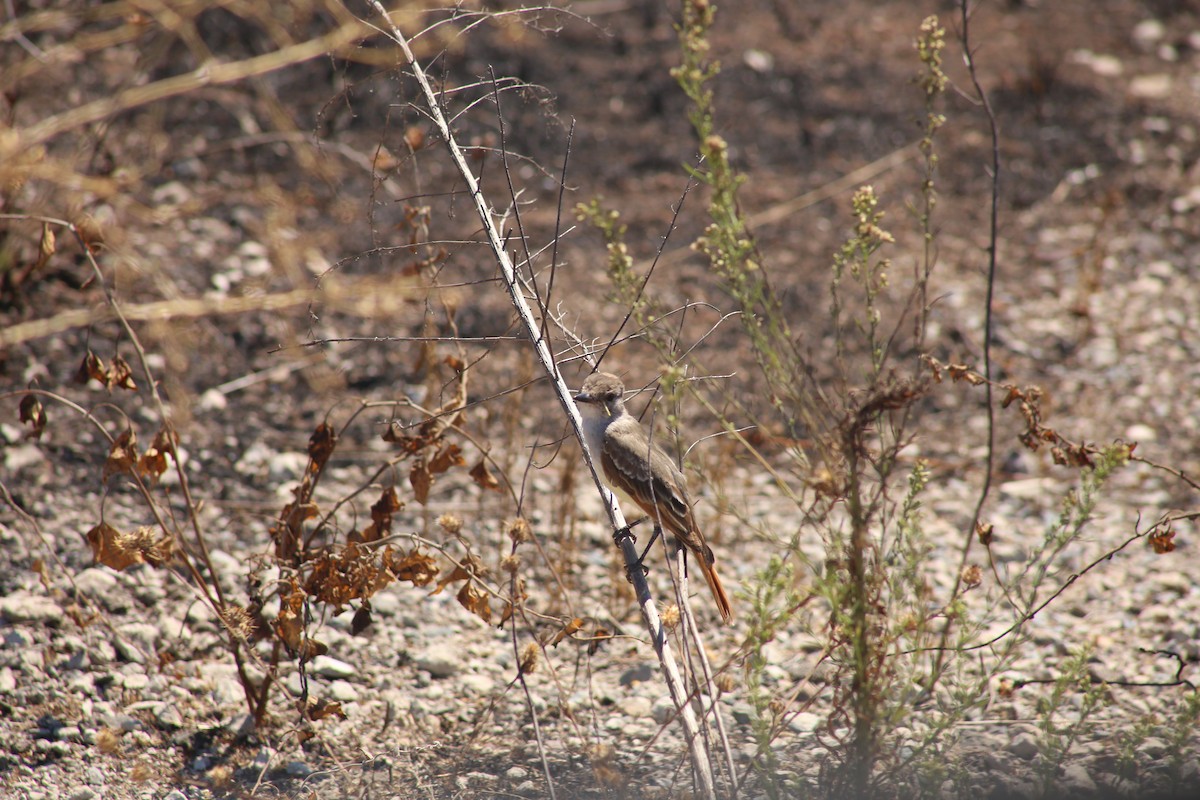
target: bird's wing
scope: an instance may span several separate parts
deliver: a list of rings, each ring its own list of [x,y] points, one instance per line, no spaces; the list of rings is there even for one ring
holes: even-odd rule
[[[696,527],[682,476],[666,454],[651,443],[637,423],[630,419],[631,424],[614,430],[612,425],[607,432],[601,455],[602,468],[610,482],[628,495],[651,517],[690,546],[689,535]]]

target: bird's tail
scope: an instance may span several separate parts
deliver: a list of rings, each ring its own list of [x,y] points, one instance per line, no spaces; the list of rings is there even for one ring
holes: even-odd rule
[[[697,561],[712,594],[724,623],[729,624],[733,619],[733,611],[729,596],[725,590],[714,565],[709,559],[700,556],[694,560]]]

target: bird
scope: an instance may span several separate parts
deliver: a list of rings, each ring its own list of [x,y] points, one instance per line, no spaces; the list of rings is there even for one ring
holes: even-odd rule
[[[596,371],[586,378],[579,393],[573,398],[581,405],[584,421],[583,433],[593,458],[598,458],[606,481],[612,489],[619,490],[635,502],[655,523],[656,532],[664,529],[674,535],[678,544],[694,555],[724,622],[729,624],[733,618],[732,606],[715,567],[715,558],[696,522],[684,477],[671,458],[653,442],[641,424],[626,408],[624,403],[625,385],[615,374]]]

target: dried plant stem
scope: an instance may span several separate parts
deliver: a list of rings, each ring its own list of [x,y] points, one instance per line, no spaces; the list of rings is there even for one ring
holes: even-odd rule
[[[620,533],[614,538],[621,550],[667,684],[683,725],[693,764],[700,783],[701,797],[716,799],[713,773],[689,698],[645,578],[638,564],[639,555],[632,536],[614,497],[602,485],[593,460],[584,440],[581,415],[560,372],[543,331],[526,300],[514,264],[505,249],[504,242],[481,188],[457,142],[437,95],[403,33],[391,22],[380,0],[370,0],[370,4],[387,26],[385,33],[398,45],[421,90],[431,119],[447,148],[454,165],[467,186],[472,203],[483,227],[488,244],[501,270],[511,301],[531,339],[535,353],[543,369],[550,378],[559,401],[575,432],[597,487],[605,499],[612,526]]]
[[[982,354],[985,383],[986,434],[987,438],[983,483],[962,547],[959,567],[950,597],[952,602],[958,597],[962,586],[962,577],[990,491],[995,462],[995,408],[991,375],[991,350],[993,323],[993,300],[997,269],[1000,158],[998,125],[995,113],[977,75],[976,65],[969,33],[971,9],[969,0],[960,0],[961,39],[965,62],[976,97],[988,120],[991,140],[991,186],[989,226],[988,262]],[[929,678],[932,682],[940,674],[948,651],[946,647],[954,617],[948,617],[941,631],[938,654]]]

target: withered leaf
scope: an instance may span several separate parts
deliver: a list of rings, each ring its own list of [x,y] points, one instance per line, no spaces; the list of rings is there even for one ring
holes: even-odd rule
[[[994,526],[992,523],[976,522],[976,534],[980,542],[983,546],[988,547],[993,543]]]
[[[434,558],[414,548],[403,559],[396,561],[390,547],[384,554],[383,562],[385,566],[399,581],[410,582],[415,586],[425,586],[432,582],[436,577],[439,571]]]
[[[56,237],[55,232],[49,223],[43,223],[42,235],[39,245],[39,255],[34,269],[41,269],[56,251]]]
[[[304,599],[304,592],[300,591],[293,580],[293,590],[283,598],[275,620],[274,629],[276,634],[289,652],[294,655],[299,653],[303,639],[303,620],[302,615]]]
[[[462,580],[470,580],[472,576],[471,572],[458,563],[448,575],[444,575],[438,582],[437,586],[431,594],[435,595],[443,591],[448,584]]]
[[[308,453],[312,462],[309,469],[314,472],[320,472],[324,467],[332,453],[337,443],[337,437],[332,427],[323,421],[314,431],[310,438],[308,445]]]
[[[389,487],[382,492],[378,501],[371,506],[371,518],[381,531],[390,533],[393,514],[404,508],[404,503],[400,501],[394,487]]]
[[[318,656],[327,654],[329,650],[328,645],[320,640],[310,637],[306,637],[303,641],[301,646],[297,655],[301,662],[306,662],[310,661]]]
[[[556,633],[548,644],[555,647],[568,637],[579,631],[585,623],[584,619],[576,617],[571,620]]]
[[[119,474],[132,474],[137,460],[136,435],[132,429],[128,429],[114,441],[102,472],[102,480],[107,481],[111,476]]]
[[[94,562],[104,565],[119,571],[142,562],[140,555],[135,551],[131,552],[118,543],[121,536],[119,531],[106,523],[100,523],[86,533],[86,537],[92,549]]]
[[[423,130],[417,126],[411,125],[405,130],[404,139],[407,146],[411,151],[416,151],[423,148],[425,141],[425,134]]]
[[[433,458],[429,464],[429,471],[434,474],[439,474],[445,472],[453,466],[461,466],[465,464],[465,460],[461,456],[461,449],[457,444],[450,443],[443,447]]]
[[[1002,408],[1007,409],[1016,399],[1023,399],[1023,395],[1017,386],[1011,384],[1006,386],[1007,391],[1005,397],[1001,403]]]
[[[35,395],[30,394],[23,397],[19,405],[19,418],[21,422],[30,422],[31,429],[27,434],[27,438],[40,439],[45,429],[47,422],[47,417],[39,398]]]
[[[126,360],[122,356],[118,355],[113,358],[112,363],[106,378],[106,384],[110,389],[114,386],[127,390],[136,391],[137,387],[136,383],[133,378],[132,369]]]
[[[376,524],[373,521],[360,531],[350,531],[347,535],[347,543],[372,543],[380,540],[382,536]]]
[[[413,489],[415,499],[422,505],[426,504],[434,479],[433,475],[423,458],[414,463],[410,471],[410,483]]]
[[[506,602],[502,611],[498,626],[503,627],[507,621],[513,617],[518,604],[523,604],[528,599],[528,595],[525,589],[525,580],[522,578],[518,578],[515,584],[513,596]]]
[[[325,551],[315,561],[305,585],[307,593],[319,601],[332,605],[339,611],[352,601],[368,598],[393,580],[393,574],[376,561],[370,550],[358,547],[355,543],[349,543],[339,551]]]
[[[601,646],[605,642],[613,638],[613,634],[603,627],[596,627],[590,634],[590,642],[588,648],[589,655],[595,655]]]
[[[369,605],[365,604],[357,609],[352,619],[351,628],[352,635],[357,635],[369,627],[372,621],[371,610]]]
[[[102,360],[89,348],[74,377],[75,381],[80,384],[86,384],[90,379],[94,379],[100,383],[107,385],[107,370]]]
[[[152,480],[157,480],[168,469],[167,455],[173,451],[172,437],[167,428],[161,428],[155,436],[150,446],[138,460],[137,469],[139,474]]]
[[[457,594],[457,599],[462,606],[479,617],[485,622],[491,624],[492,611],[487,594],[476,587],[474,581],[467,581]]]
[[[172,548],[169,537],[159,536],[156,530],[145,525],[129,532],[123,532],[105,523],[101,523],[87,532],[86,537],[92,549],[95,562],[119,571],[141,563],[148,563],[154,566],[160,566],[166,563],[171,556]]]
[[[488,468],[485,460],[481,459],[470,471],[470,475],[477,485],[486,490],[501,491],[500,483]]]
[[[322,698],[310,705],[306,712],[309,719],[313,721],[318,721],[326,717],[335,716],[343,720],[347,719],[340,702],[329,700]]]
[[[1174,540],[1175,536],[1175,532],[1172,528],[1168,527],[1149,536],[1149,543],[1153,550],[1157,554],[1166,554],[1175,550],[1176,546]]]

